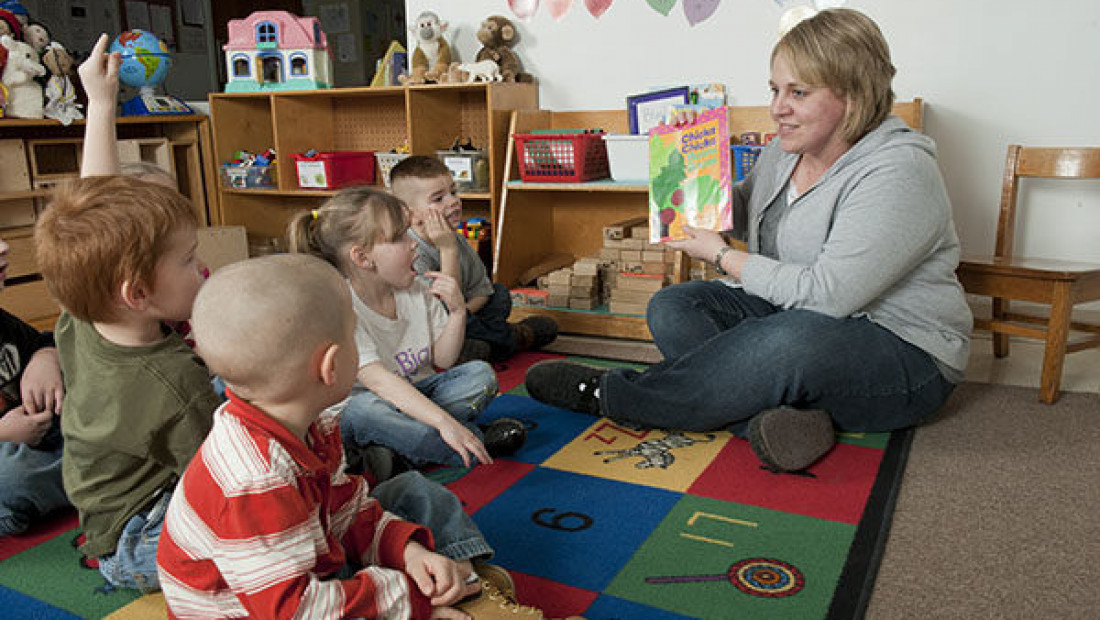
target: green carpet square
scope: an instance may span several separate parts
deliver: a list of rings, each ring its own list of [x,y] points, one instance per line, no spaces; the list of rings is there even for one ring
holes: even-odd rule
[[[101,588],[107,583],[98,570],[81,568],[78,563],[81,553],[70,544],[70,540],[78,533],[76,529],[44,542],[0,563],[0,584],[85,618],[101,618],[128,604],[140,596],[138,591],[130,589],[118,589],[104,593]],[[63,576],[63,586],[59,586],[59,576]]]
[[[607,594],[693,617],[710,618],[737,616],[757,620],[825,617],[856,529],[856,526],[689,495],[682,498],[605,590]],[[779,563],[745,564],[748,577],[742,581],[749,593],[735,586],[729,572],[734,563],[762,558]],[[787,594],[783,596],[760,596],[762,592]],[[783,587],[782,579],[791,580]]]

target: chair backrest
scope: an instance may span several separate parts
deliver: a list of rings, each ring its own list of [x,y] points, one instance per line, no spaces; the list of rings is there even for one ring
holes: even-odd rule
[[[995,254],[999,257],[1012,257],[1017,203],[1020,178],[1096,179],[1100,179],[1100,148],[1066,147],[1027,147],[1019,145],[1008,145],[1005,170],[1002,182],[1002,192],[998,222]]]

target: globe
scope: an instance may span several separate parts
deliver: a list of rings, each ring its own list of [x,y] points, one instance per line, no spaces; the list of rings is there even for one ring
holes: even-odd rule
[[[140,29],[135,29],[121,33],[110,46],[110,52],[121,52],[121,62],[119,70],[119,80],[129,86],[137,89],[150,90],[155,86],[163,82],[171,66],[171,58],[167,45],[154,34]]]

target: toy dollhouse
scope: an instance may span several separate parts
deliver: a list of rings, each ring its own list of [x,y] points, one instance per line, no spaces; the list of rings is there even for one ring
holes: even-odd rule
[[[246,18],[228,21],[228,43],[224,45],[227,73],[225,92],[253,92],[277,90],[305,90],[331,88],[333,84],[333,67],[326,36],[317,17],[299,17],[284,11],[256,11]]]

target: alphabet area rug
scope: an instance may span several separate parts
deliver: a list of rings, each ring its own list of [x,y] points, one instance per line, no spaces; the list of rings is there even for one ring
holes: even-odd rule
[[[724,432],[701,433],[622,427],[610,421],[550,407],[528,398],[522,384],[526,369],[536,361],[561,355],[522,354],[498,368],[502,394],[487,410],[483,423],[498,417],[516,417],[528,424],[528,441],[515,456],[472,469],[438,469],[428,474],[456,493],[497,552],[493,561],[513,573],[520,602],[541,607],[549,618],[580,614],[590,619],[653,620],[689,618],[844,619],[861,617],[869,599],[909,448],[911,432],[838,435],[838,446],[820,462],[800,474],[774,474],[760,467],[747,442]],[[15,619],[108,618],[122,620],[165,617],[163,597],[126,590],[105,591],[99,572],[82,568],[70,542],[77,532],[76,516],[66,512],[26,536],[0,539],[0,616]],[[585,358],[572,359],[610,367],[628,364]]]

